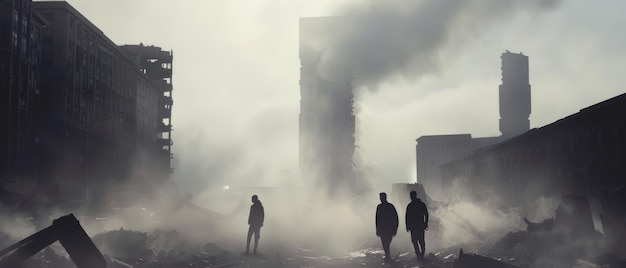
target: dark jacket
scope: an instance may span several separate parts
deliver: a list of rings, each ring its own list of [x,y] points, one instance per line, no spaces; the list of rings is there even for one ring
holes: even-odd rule
[[[254,226],[263,226],[264,218],[264,209],[261,202],[257,200],[257,202],[252,205],[251,205],[249,217],[248,222],[249,225]]]
[[[399,223],[398,215],[396,209],[392,204],[387,202],[388,203],[382,203],[377,206],[376,215],[376,232],[377,236],[390,235],[396,235]]]
[[[406,228],[409,230],[423,230],[427,228],[428,224],[429,215],[425,204],[419,199],[414,200],[407,206],[406,213]]]

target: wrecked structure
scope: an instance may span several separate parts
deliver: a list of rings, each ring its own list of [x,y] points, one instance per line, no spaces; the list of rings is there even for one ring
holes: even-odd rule
[[[417,139],[416,151],[417,173],[417,179],[427,188],[430,195],[438,197],[443,196],[442,188],[440,166],[454,159],[460,158],[468,155],[479,148],[497,143],[502,138],[498,137],[488,137],[474,138],[469,134],[450,134],[448,135],[430,135],[422,136]]]
[[[4,249],[0,250],[0,267],[23,267],[22,263],[35,254],[45,248],[58,241],[65,249],[76,266],[80,268],[103,268],[107,266],[107,262],[72,213],[54,220],[52,225]]]
[[[472,153],[476,150],[499,142],[523,133],[530,129],[529,120],[531,109],[528,56],[519,53],[512,53],[507,50],[501,57],[502,83],[499,87],[499,107],[500,117],[499,124],[501,136],[495,137],[485,137],[475,138],[468,134],[429,135],[419,137],[416,141],[416,155],[417,179],[423,183],[431,194],[442,195],[441,189],[442,187],[440,166],[452,160],[464,157]]]
[[[322,17],[318,18],[300,18],[300,48],[299,52],[301,65],[300,72],[300,90],[301,96],[299,122],[299,163],[302,176],[307,186],[325,190],[330,196],[342,190],[354,191],[357,184],[356,177],[353,167],[353,158],[355,147],[355,117],[353,111],[353,94],[351,69],[347,66],[333,66],[334,70],[328,75],[321,75],[320,70],[320,63],[332,40],[332,32],[341,22],[341,17]]]
[[[151,87],[147,87],[139,88],[137,92],[137,104],[136,115],[138,119],[137,124],[137,141],[138,157],[137,161],[139,165],[145,166],[150,169],[156,169],[158,174],[168,174],[173,172],[170,161],[173,157],[172,148],[173,143],[172,136],[172,110],[173,102],[172,93],[173,89],[172,82],[172,71],[173,51],[163,51],[160,47],[141,45],[124,45],[118,47],[124,54],[128,56],[135,65],[135,68],[145,75],[151,82]],[[156,140],[157,146],[154,146],[154,140],[155,130],[153,124],[156,120],[157,125],[156,130]],[[154,88],[158,89],[157,100],[153,92]],[[154,106],[158,107],[155,112]]]
[[[508,233],[489,248],[483,251],[483,254],[499,259],[504,259],[508,262],[523,267],[624,267],[626,260],[624,254],[626,250],[623,246],[625,236],[624,230],[620,230],[621,235],[610,233],[603,234],[595,230],[592,213],[592,208],[586,194],[564,194],[559,204],[552,216],[540,222],[532,222],[525,218],[526,230],[514,231]]]
[[[11,185],[28,180],[38,175],[40,153],[38,132],[39,128],[41,89],[40,81],[42,48],[41,47],[41,30],[47,23],[42,17],[32,10],[31,0],[22,0],[20,1],[5,1],[0,4],[0,20],[2,24],[0,31],[0,88],[3,92],[3,96],[0,102],[0,162],[0,185]],[[0,187],[1,194],[15,199],[14,193],[3,191],[5,187]]]
[[[450,162],[442,167],[444,183],[448,185],[456,184],[458,189],[465,189],[465,196],[478,201],[490,196],[498,196],[510,205],[528,207],[539,197],[553,198],[570,193],[583,193],[588,195],[593,209],[602,219],[605,235],[620,229],[626,214],[624,195],[626,170],[626,143],[623,138],[626,130],[626,93],[583,109],[577,113],[540,128],[534,129],[516,137],[478,151],[467,157]]]
[[[528,56],[522,54],[512,53],[507,50],[501,57],[502,63],[501,69],[502,71],[502,83],[499,87],[499,110],[500,114],[499,127],[502,137],[506,139],[524,133],[530,129],[529,117],[531,113],[531,87],[529,83],[529,65]]]
[[[97,203],[107,185],[123,182],[136,175],[136,170],[151,170],[147,180],[165,180],[169,179],[171,154],[172,54],[157,47],[132,46],[118,47],[99,29],[69,4],[61,1],[34,2],[13,0],[14,6],[2,4],[2,14],[18,14],[13,28],[20,30],[15,37],[9,36],[7,40],[15,40],[14,48],[7,58],[15,68],[3,68],[0,84],[15,85],[15,94],[7,99],[5,123],[12,126],[3,134],[1,166],[2,170],[1,179],[2,201],[22,211],[50,205],[71,208],[87,203]],[[139,51],[139,59],[129,53]]]

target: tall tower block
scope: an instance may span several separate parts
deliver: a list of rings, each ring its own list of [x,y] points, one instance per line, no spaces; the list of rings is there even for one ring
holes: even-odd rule
[[[501,55],[502,63],[502,83],[499,87],[499,101],[500,119],[499,124],[501,133],[504,138],[512,137],[530,130],[529,118],[531,111],[531,96],[529,80],[529,68],[528,57],[520,53],[518,54],[507,51]]]
[[[336,196],[354,190],[356,184],[353,166],[353,158],[355,147],[355,117],[353,113],[353,99],[351,70],[339,62],[334,67],[332,74],[328,76],[322,76],[319,71],[321,61],[333,35],[331,34],[342,22],[340,17],[323,17],[319,18],[300,18],[300,88],[301,98],[300,102],[299,133],[300,170],[305,183],[309,187],[326,192],[330,196]]]

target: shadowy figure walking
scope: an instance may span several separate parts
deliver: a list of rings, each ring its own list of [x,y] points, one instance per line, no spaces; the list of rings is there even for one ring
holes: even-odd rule
[[[406,212],[406,226],[407,232],[411,231],[411,239],[418,259],[423,259],[425,252],[425,242],[424,238],[425,232],[428,228],[428,223],[429,217],[428,212],[426,206],[417,196],[416,191],[411,191],[410,194],[411,201],[407,207]]]
[[[263,225],[264,217],[264,209],[257,195],[252,195],[252,204],[250,209],[249,220],[248,218],[249,230],[247,236],[247,242],[245,254],[249,254],[250,243],[253,233],[255,238],[253,255],[257,253],[258,242],[260,237],[260,229]]]
[[[387,261],[391,260],[390,250],[390,246],[393,236],[396,235],[399,223],[398,216],[397,212],[395,208],[391,203],[387,202],[387,194],[383,192],[379,194],[381,202],[377,207],[376,214],[376,235],[380,237],[385,254],[385,260]]]

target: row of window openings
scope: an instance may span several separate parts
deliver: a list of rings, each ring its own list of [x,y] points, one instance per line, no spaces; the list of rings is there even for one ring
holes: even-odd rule
[[[149,110],[145,108],[155,107],[152,110],[156,113],[158,104],[156,96],[152,95],[146,95],[145,97],[140,95],[137,99],[137,106],[143,108],[142,110]],[[97,88],[94,92],[94,100],[98,103],[102,103],[104,99],[102,95],[107,96],[106,92],[103,92]],[[68,89],[66,95],[68,98],[68,100],[71,99],[72,93],[72,89]],[[164,108],[169,110],[171,109],[171,105],[165,105]],[[81,94],[86,94],[83,90]]]
[[[96,43],[96,39],[94,35],[92,34],[88,34],[90,33],[86,30],[83,31],[83,35],[76,36],[74,31],[71,28],[68,33],[69,38],[72,43],[76,40],[77,43],[85,45],[89,44],[89,48],[93,48],[95,43]]]
[[[17,10],[13,10],[13,29],[16,30],[17,30],[19,22],[19,12],[18,14]],[[28,31],[28,16],[24,15],[22,17],[22,29],[24,33],[27,33]]]
[[[134,84],[134,82],[132,82],[133,78],[129,75],[128,76],[128,72],[122,72],[126,74],[127,75],[121,75],[121,81],[118,79],[113,79],[112,75],[111,74],[112,68],[107,68],[106,73],[107,75],[103,77],[103,80],[110,83],[114,80],[124,84]],[[89,70],[87,74],[83,74],[83,76],[85,75],[99,78],[101,72],[97,71],[98,67],[97,66],[95,71],[93,68],[89,68]],[[74,76],[75,81],[76,80],[80,80],[80,75],[75,76],[73,75],[77,72],[70,67],[68,70],[68,75],[70,76]],[[68,63],[71,63],[72,58],[70,56],[68,59]],[[89,80],[90,84],[93,82],[91,77]],[[76,70],[80,72],[81,69]],[[127,71],[129,70],[124,70]]]
[[[79,99],[78,95],[73,97],[74,98],[70,97],[66,98],[66,110],[72,110],[73,106],[75,108],[73,110],[78,110],[79,107],[81,112],[87,109],[87,101],[83,99]],[[103,111],[106,110],[119,111],[124,105],[119,103],[115,104],[111,103],[112,102],[105,103],[101,100],[94,104],[101,104],[99,105],[94,105],[96,110],[98,114],[103,115]],[[106,106],[110,109],[105,109]],[[128,108],[130,107],[125,107]],[[129,109],[124,109],[127,110]]]
[[[78,76],[74,76],[74,78],[71,74],[68,78],[68,82],[71,86],[73,84],[74,88],[80,88],[80,85],[85,85],[87,90],[95,90],[99,91],[101,89],[109,89],[106,91],[113,91],[112,89],[111,82],[107,83],[103,81],[102,82],[98,79],[95,84],[93,78],[86,79],[82,79]],[[114,91],[124,93],[123,96],[130,97],[132,91],[132,87],[122,87],[121,91],[116,90]],[[117,86],[119,87],[114,87],[119,89],[121,87]],[[86,88],[81,88],[83,90]]]
[[[172,67],[172,63],[170,62],[163,62],[161,65],[162,68],[165,69],[171,69]],[[159,59],[153,58],[145,60],[150,63],[155,63],[159,61]]]

